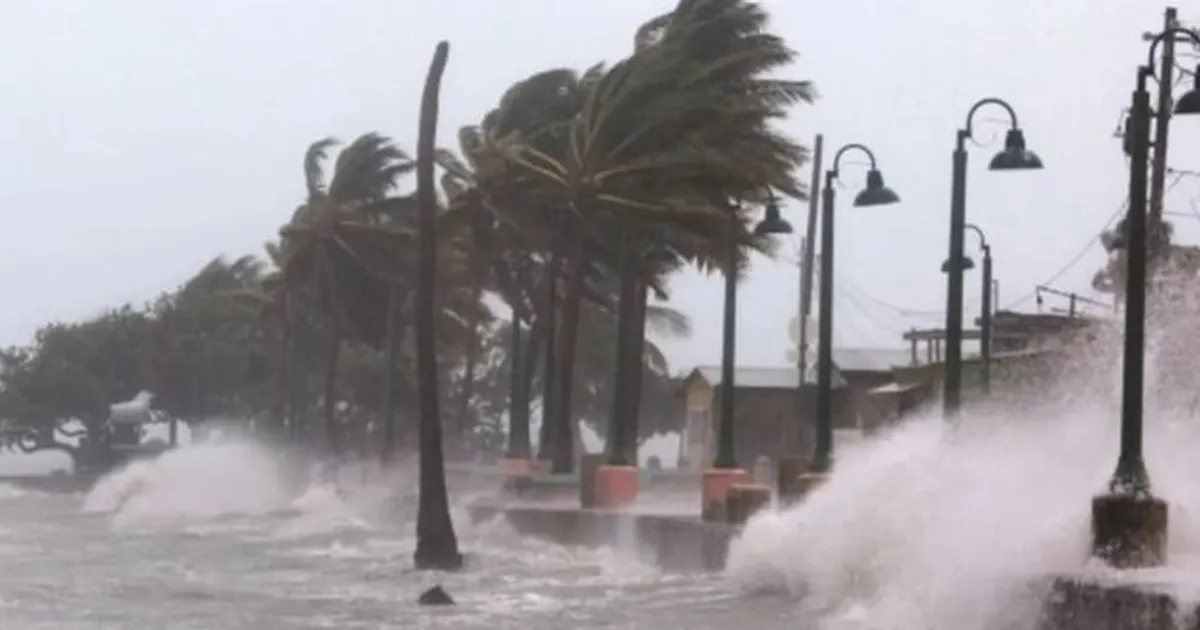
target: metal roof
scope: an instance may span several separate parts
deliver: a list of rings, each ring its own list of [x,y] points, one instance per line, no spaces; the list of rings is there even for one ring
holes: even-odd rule
[[[889,373],[893,366],[907,365],[911,363],[911,351],[904,349],[867,349],[843,348],[834,350],[834,368],[833,383],[834,387],[842,387],[848,384],[842,372],[868,372]],[[798,368],[789,367],[735,367],[735,382],[738,387],[747,388],[784,389],[797,387],[799,382]],[[721,383],[721,366],[696,366],[694,373],[698,373],[708,384],[715,387]],[[815,366],[810,365],[808,383],[815,383]]]

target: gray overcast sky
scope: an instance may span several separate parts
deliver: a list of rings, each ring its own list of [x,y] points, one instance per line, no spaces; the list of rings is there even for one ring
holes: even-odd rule
[[[175,286],[216,254],[257,253],[302,198],[301,154],[312,139],[380,130],[413,149],[419,91],[433,46],[441,38],[453,43],[442,99],[441,143],[453,147],[456,128],[478,120],[510,83],[540,69],[616,59],[630,51],[632,31],[642,20],[674,4],[668,0],[563,1],[207,0],[203,3],[150,0],[0,0],[0,145],[5,149],[0,201],[7,250],[0,273],[6,306],[0,318],[0,344],[23,343],[44,320],[82,317],[127,300],[140,302]],[[789,75],[814,80],[823,96],[815,106],[798,109],[786,126],[801,139],[823,131],[830,146],[861,141],[874,148],[889,184],[903,196],[902,205],[862,211],[849,206],[849,188],[839,203],[837,328],[843,346],[900,347],[899,331],[940,321],[897,311],[941,311],[950,161],[954,132],[978,97],[1001,95],[1016,107],[1030,144],[1048,166],[1042,173],[990,174],[982,168],[999,145],[973,149],[969,189],[970,219],[984,227],[994,245],[1005,306],[1063,268],[1120,208],[1127,179],[1118,143],[1111,136],[1146,51],[1141,32],[1159,27],[1163,5],[1157,2],[1076,0],[777,0],[769,3],[775,26],[803,56]],[[761,261],[741,291],[740,364],[783,365],[787,321],[796,309],[796,269],[786,261]],[[666,345],[677,368],[718,361],[721,314],[719,279],[687,275],[673,282],[673,302],[693,316],[695,337]],[[1179,120],[1173,126],[1172,164],[1200,171],[1200,121]],[[1055,284],[1084,292],[1103,255],[1097,247]],[[1190,211],[1189,202],[1200,194],[1200,181],[1182,181],[1171,193],[1169,210]],[[848,187],[862,184],[861,161],[848,159],[841,170]],[[1181,240],[1197,241],[1200,219],[1175,219]],[[794,224],[803,225],[804,205],[785,209]],[[983,123],[983,138],[1004,132],[1002,125]],[[1200,23],[1200,11],[1184,7],[1182,17]],[[999,120],[1002,112],[989,109],[978,120]]]

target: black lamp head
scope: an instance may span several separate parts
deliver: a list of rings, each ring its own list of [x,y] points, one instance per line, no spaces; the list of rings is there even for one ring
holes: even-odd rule
[[[963,256],[961,266],[961,271],[967,271],[972,269],[976,266],[973,260],[970,256]],[[941,269],[942,273],[947,273],[951,270],[949,258],[943,262]]]
[[[860,207],[892,204],[900,200],[898,194],[886,186],[880,172],[876,169],[871,169],[867,175],[866,188],[857,194],[853,204]]]
[[[1194,83],[1193,88],[1184,94],[1176,103],[1174,111],[1177,114],[1200,114],[1200,65],[1198,65],[1194,77]]]
[[[990,170],[1034,170],[1043,168],[1042,162],[1036,154],[1026,149],[1025,140],[1021,129],[1013,128],[1007,132],[1005,140],[1005,148],[994,156],[989,165]]]
[[[754,231],[755,235],[762,236],[780,234],[788,234],[793,233],[793,228],[790,223],[782,218],[780,209],[773,197],[766,206],[764,218],[755,226]]]

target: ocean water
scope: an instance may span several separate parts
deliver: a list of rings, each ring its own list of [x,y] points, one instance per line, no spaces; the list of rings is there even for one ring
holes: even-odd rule
[[[1117,574],[1089,559],[1090,498],[1105,490],[1119,451],[1119,355],[1114,344],[1097,344],[1078,358],[1080,369],[1030,385],[1036,395],[970,406],[953,425],[931,413],[839,452],[831,480],[795,508],[758,514],[732,544],[726,572],[707,575],[665,575],[627,551],[569,548],[517,536],[502,522],[472,524],[462,512],[455,515],[461,546],[471,556],[467,570],[450,574],[411,571],[415,476],[401,472],[389,479],[344,478],[340,492],[319,484],[282,484],[284,462],[262,446],[233,441],[189,446],[114,473],[83,496],[43,495],[0,487],[0,628],[76,629],[403,628],[626,628],[848,630],[1030,630],[1036,627],[1049,577],[1093,575],[1171,585],[1183,598],[1200,601],[1200,426],[1195,416],[1198,385],[1183,379],[1198,370],[1149,375],[1145,454],[1156,493],[1170,503],[1170,540],[1166,567]],[[440,583],[459,601],[457,606],[434,609],[414,605],[420,591]],[[1198,354],[1184,342],[1167,347],[1177,362]],[[454,488],[457,505],[473,499],[469,488]]]
[[[264,449],[244,442],[190,446],[116,473],[98,483],[88,495],[43,495],[0,486],[0,629],[138,629],[463,628],[644,628],[682,624],[698,630],[724,628],[750,618],[757,628],[797,628],[797,609],[792,597],[752,595],[720,575],[665,575],[622,551],[573,549],[519,537],[501,522],[471,524],[464,513],[455,514],[461,546],[470,556],[467,570],[450,574],[412,571],[414,480],[401,478],[361,485],[346,484],[340,494],[321,484],[291,490],[279,481],[279,460]],[[419,593],[441,583],[459,605],[432,609],[414,605]]]

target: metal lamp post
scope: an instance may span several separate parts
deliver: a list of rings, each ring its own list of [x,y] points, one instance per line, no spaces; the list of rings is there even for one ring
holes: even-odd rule
[[[721,376],[721,398],[717,450],[713,465],[713,469],[732,470],[737,468],[734,444],[735,348],[737,297],[738,226],[735,213],[731,212],[731,227],[727,239],[727,262],[724,281],[724,313]],[[792,233],[792,226],[781,217],[780,208],[771,194],[766,207],[764,219],[754,227],[754,233],[759,236]]]
[[[1125,333],[1122,385],[1120,452],[1108,493],[1094,498],[1092,504],[1093,554],[1120,568],[1158,566],[1165,560],[1167,533],[1167,504],[1153,496],[1143,456],[1143,415],[1145,327],[1148,244],[1147,208],[1150,125],[1155,115],[1151,112],[1147,80],[1155,76],[1153,68],[1158,45],[1167,37],[1185,35],[1200,45],[1200,37],[1185,29],[1172,27],[1157,35],[1151,43],[1148,63],[1138,68],[1129,121],[1129,155],[1130,159],[1129,206],[1124,233],[1118,234],[1114,246],[1127,248]],[[1178,100],[1175,109],[1176,114],[1200,114],[1200,79],[1199,75],[1194,88]]]
[[[978,236],[983,257],[982,263],[980,333],[981,385],[984,395],[989,394],[991,389],[990,377],[991,373],[991,346],[993,327],[992,313],[993,275],[991,248],[983,231],[977,226],[973,224],[966,224],[965,229],[973,232]],[[973,259],[965,255],[961,260],[961,268],[964,272],[973,269],[975,265]],[[941,269],[943,273],[949,273],[952,267],[947,259],[943,264]]]
[[[946,320],[945,327],[946,341],[943,392],[944,413],[947,419],[955,418],[961,403],[961,382],[963,315],[963,280],[964,236],[966,209],[967,154],[965,144],[972,136],[974,115],[985,105],[999,105],[1009,114],[1011,126],[1006,135],[1004,149],[995,155],[989,163],[989,170],[1034,170],[1044,168],[1038,155],[1026,149],[1025,139],[1014,110],[1006,101],[996,98],[983,98],[969,109],[964,128],[958,130],[953,156],[949,245],[948,261],[955,263],[948,267]]]
[[[899,196],[884,184],[883,177],[877,168],[874,154],[862,144],[846,144],[835,153],[830,169],[826,171],[822,196],[821,233],[821,258],[819,288],[816,426],[813,457],[810,466],[810,473],[823,474],[828,472],[832,463],[833,439],[833,361],[832,354],[833,332],[834,252],[834,222],[835,182],[838,178],[838,167],[840,160],[847,151],[856,150],[866,153],[870,163],[865,189],[856,195],[853,205],[861,207],[892,204],[899,201]]]

